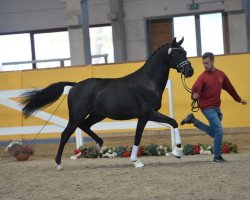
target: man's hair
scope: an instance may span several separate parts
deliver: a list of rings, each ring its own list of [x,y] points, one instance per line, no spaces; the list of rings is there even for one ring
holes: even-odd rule
[[[210,52],[207,52],[202,55],[202,59],[210,58],[208,59],[213,60],[214,60],[214,54]]]

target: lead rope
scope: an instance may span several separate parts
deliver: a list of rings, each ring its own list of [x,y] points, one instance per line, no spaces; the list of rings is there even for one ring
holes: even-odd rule
[[[68,95],[64,95],[63,99],[61,101],[53,112],[50,116],[49,118],[40,130],[31,141],[26,144],[29,145],[33,143],[36,139],[38,136],[49,122],[52,117],[53,117],[55,113],[58,109],[66,97]]]
[[[191,110],[192,112],[196,112],[199,111],[199,100],[197,99],[195,100],[193,100],[191,104]],[[192,94],[192,90],[186,85],[185,81],[185,77],[181,72],[181,78],[183,86],[187,92],[190,92],[188,93]]]
[[[199,100],[197,99],[195,100],[193,100],[191,104],[191,111],[194,112],[198,112],[199,110]],[[185,77],[182,73],[183,69],[181,71],[180,69],[182,83],[184,88],[185,88],[185,90],[191,94],[192,94],[192,90],[186,85],[185,81]],[[174,57],[175,60],[179,63],[181,63],[177,66],[177,70],[178,70],[178,66],[183,64],[184,63],[185,63],[185,61],[183,62],[179,62],[178,58]]]

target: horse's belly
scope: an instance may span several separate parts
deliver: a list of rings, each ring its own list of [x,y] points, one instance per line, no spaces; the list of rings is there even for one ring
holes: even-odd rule
[[[135,114],[130,113],[132,114],[123,113],[119,113],[113,114],[108,113],[107,115],[106,113],[106,117],[110,119],[117,120],[127,120],[137,118],[140,116]]]
[[[102,114],[108,118],[116,120],[125,120],[134,118],[138,118],[140,114],[136,108],[128,107],[117,106],[117,107],[113,105],[112,107],[106,107],[102,110]]]
[[[134,102],[130,101],[124,102],[123,100],[119,101],[115,100],[106,102],[108,101],[98,103],[97,107],[96,107],[95,111],[108,118],[118,120],[125,120],[134,118],[138,118],[140,114],[140,112],[138,108]]]

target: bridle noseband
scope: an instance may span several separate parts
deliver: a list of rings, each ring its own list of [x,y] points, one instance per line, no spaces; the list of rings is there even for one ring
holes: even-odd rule
[[[185,65],[190,64],[190,62],[186,60],[187,61],[184,61],[178,64],[176,67],[179,72],[183,72],[184,68]]]

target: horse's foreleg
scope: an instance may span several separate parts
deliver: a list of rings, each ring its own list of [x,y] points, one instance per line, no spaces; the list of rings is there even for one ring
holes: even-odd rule
[[[136,169],[137,168],[142,168],[144,165],[137,157],[139,146],[141,139],[143,131],[146,125],[147,121],[146,119],[138,119],[137,127],[136,129],[136,133],[135,135],[133,148],[131,153],[131,157],[130,158],[133,163]]]
[[[174,139],[175,145],[173,150],[172,153],[175,157],[180,158],[182,155],[182,150],[181,139],[180,134],[178,128],[178,124],[175,119],[172,118],[164,115],[158,112],[156,112],[154,111],[150,117],[149,119],[150,121],[154,121],[162,123],[166,123],[172,126],[173,127],[174,135]]]
[[[57,154],[55,160],[57,164],[56,169],[57,170],[62,170],[61,161],[62,154],[64,149],[65,144],[67,143],[70,137],[73,133],[77,127],[78,126],[74,126],[69,123],[68,124],[64,131],[62,132],[61,137],[60,143]]]

